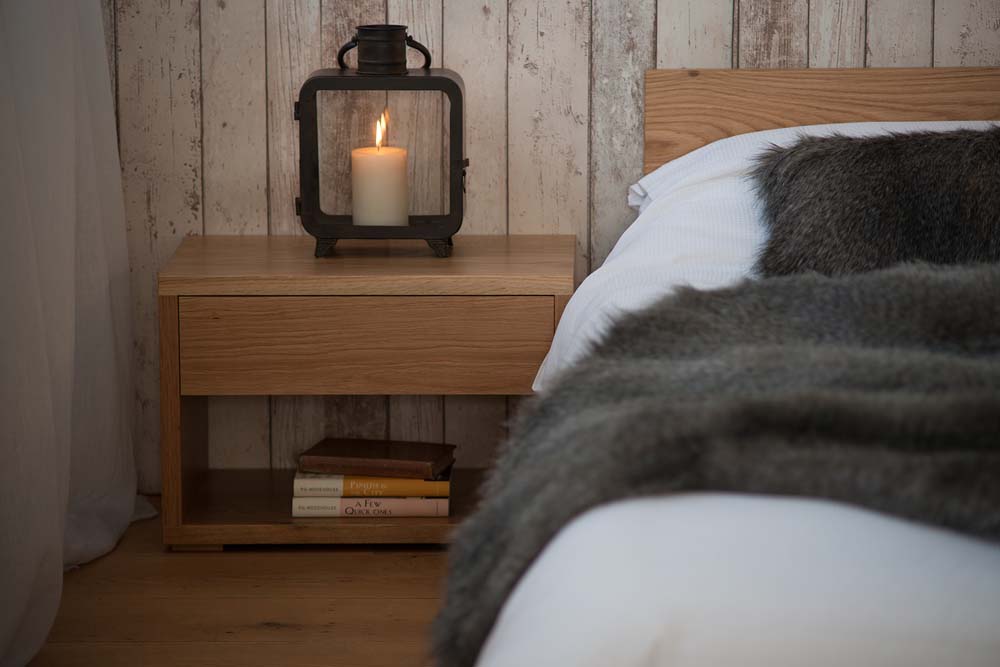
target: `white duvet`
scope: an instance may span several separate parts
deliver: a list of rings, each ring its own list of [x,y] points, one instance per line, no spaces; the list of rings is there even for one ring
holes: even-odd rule
[[[816,500],[718,494],[696,494],[625,501],[592,510],[565,527],[526,573],[509,598],[479,659],[480,667],[537,665],[707,667],[895,666],[902,667],[1000,667],[1000,546],[836,503]],[[535,391],[543,391],[599,338],[621,313],[640,309],[684,284],[706,289],[730,285],[750,275],[756,253],[765,237],[747,175],[753,157],[770,143],[786,145],[802,134],[866,134],[989,126],[990,122],[862,123],[791,128],[738,136],[714,143],[661,167],[631,188],[630,203],[642,211],[601,267],[587,278],[567,305],[550,351],[535,380]]]
[[[508,600],[478,661],[479,667],[564,666],[587,667],[993,667],[1000,665],[1000,546],[829,501],[720,494],[693,494],[626,501],[593,510],[568,525],[532,566]]]

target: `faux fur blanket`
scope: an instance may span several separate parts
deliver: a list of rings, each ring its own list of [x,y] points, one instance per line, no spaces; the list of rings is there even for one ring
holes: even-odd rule
[[[472,666],[508,594],[543,548],[569,520],[600,504],[632,496],[703,490],[826,497],[992,539],[1000,538],[1000,289],[1000,267],[942,268],[915,265],[837,278],[807,274],[754,282],[713,292],[686,290],[618,323],[602,343],[545,395],[525,407],[484,489],[480,508],[458,529],[451,552],[445,604],[434,627],[434,650],[442,667]]]

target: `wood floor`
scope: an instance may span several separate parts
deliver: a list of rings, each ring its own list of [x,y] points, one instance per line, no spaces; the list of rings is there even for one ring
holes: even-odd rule
[[[427,635],[429,624],[438,606],[446,555],[442,548],[283,548],[194,553],[166,553],[160,545],[158,518],[133,524],[114,553],[66,574],[62,604],[47,643],[32,665],[169,666],[206,665],[232,666],[400,667],[429,665]]]

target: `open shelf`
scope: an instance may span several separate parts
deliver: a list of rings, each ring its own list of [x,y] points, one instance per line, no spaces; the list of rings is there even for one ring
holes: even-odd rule
[[[477,489],[483,474],[481,470],[458,469],[453,472],[450,517],[420,518],[291,518],[291,504],[294,470],[236,469],[207,469],[186,473],[182,501],[182,522],[172,543],[192,545],[257,544],[424,543],[447,543],[455,526],[473,507],[477,499]]]

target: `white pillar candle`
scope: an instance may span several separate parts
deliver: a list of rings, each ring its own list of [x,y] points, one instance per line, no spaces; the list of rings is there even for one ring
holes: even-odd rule
[[[353,203],[352,207],[353,223],[357,225],[408,225],[408,199],[407,152],[405,148],[383,146],[352,149],[351,155]]]

